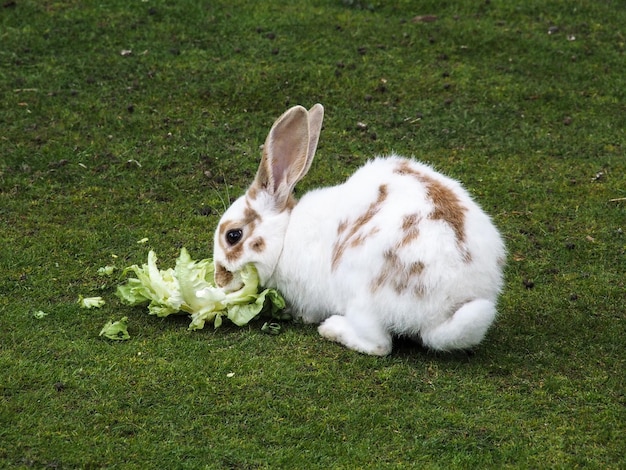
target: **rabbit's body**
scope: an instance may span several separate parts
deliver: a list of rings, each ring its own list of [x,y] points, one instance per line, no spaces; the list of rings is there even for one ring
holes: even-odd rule
[[[496,315],[495,304],[501,287],[505,250],[501,237],[489,218],[457,182],[416,161],[395,156],[373,159],[341,185],[309,191],[297,203],[290,197],[293,186],[307,171],[315,149],[307,132],[308,145],[300,145],[308,161],[282,184],[276,175],[286,173],[291,161],[286,162],[272,148],[281,121],[293,109],[307,113],[303,108],[293,108],[279,119],[270,133],[259,173],[251,189],[226,212],[216,234],[216,279],[221,286],[234,282],[232,273],[248,262],[256,263],[263,285],[279,289],[297,316],[307,323],[323,322],[319,329],[320,335],[365,353],[382,355],[390,352],[392,335],[419,336],[428,347],[441,350],[466,348],[479,344]],[[234,231],[240,231],[241,238],[231,246],[223,238]],[[306,132],[312,126],[305,120]]]
[[[395,157],[372,160],[341,185],[315,190],[304,195],[292,211],[280,258],[268,285],[281,291],[298,316],[308,323],[318,323],[335,314],[345,315],[353,311],[354,320],[367,316],[367,329],[375,323],[391,335],[419,336],[421,332],[429,331],[451,318],[456,310],[471,300],[484,299],[495,304],[501,285],[501,266],[504,256],[504,249],[498,233],[487,216],[476,205],[458,183],[437,173],[425,164]],[[427,184],[418,180],[416,175],[450,189],[466,212],[462,241],[451,223],[436,215],[437,208],[428,193]],[[489,312],[488,324],[494,316]],[[467,348],[473,344],[460,344]]]

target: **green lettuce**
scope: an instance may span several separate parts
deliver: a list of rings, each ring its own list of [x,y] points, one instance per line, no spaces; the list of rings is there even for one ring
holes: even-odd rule
[[[79,294],[78,302],[81,307],[89,309],[94,308],[100,308],[105,304],[105,300],[100,297],[88,297],[86,298]]]
[[[109,265],[99,268],[97,272],[99,276],[108,276],[112,275],[115,270],[115,266]]]
[[[147,305],[149,313],[162,317],[172,314],[187,314],[191,316],[190,330],[202,329],[207,322],[213,322],[215,328],[219,327],[225,317],[238,326],[243,326],[262,313],[267,313],[273,318],[285,320],[290,316],[284,312],[285,302],[281,295],[274,289],[265,289],[260,291],[258,273],[253,264],[247,265],[237,274],[244,285],[239,290],[232,292],[226,292],[213,283],[214,269],[212,260],[206,259],[197,261],[193,260],[185,248],[182,248],[174,268],[158,270],[156,254],[151,250],[148,255],[148,263],[141,266],[135,265],[126,268],[125,273],[133,272],[137,278],[130,278],[117,288],[117,295],[128,305]]]
[[[110,321],[104,326],[98,336],[103,336],[111,340],[115,340],[118,341],[131,339],[127,329],[128,325],[127,322],[127,317],[123,317],[121,320],[115,321]]]

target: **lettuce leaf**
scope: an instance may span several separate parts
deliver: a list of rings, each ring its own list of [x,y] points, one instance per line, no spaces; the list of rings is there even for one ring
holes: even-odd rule
[[[264,312],[277,319],[290,319],[289,315],[284,313],[285,302],[282,296],[274,289],[266,289],[259,292],[259,278],[256,268],[251,264],[246,266],[237,274],[243,284],[239,290],[228,293],[215,285],[213,280],[214,268],[212,260],[206,259],[197,261],[193,260],[186,249],[182,248],[174,269],[158,270],[156,254],[151,250],[148,255],[148,263],[141,266],[135,265],[126,268],[125,273],[133,272],[137,277],[127,279],[126,283],[117,287],[117,295],[128,305],[142,305],[147,304],[149,313],[162,317],[172,314],[189,314],[191,318],[190,330],[202,329],[207,322],[212,322],[215,328],[219,327],[225,317],[238,326],[243,326]]]
[[[89,309],[94,308],[100,308],[105,304],[105,300],[101,297],[84,297],[81,295],[79,295],[78,302],[81,307]]]
[[[112,275],[115,270],[115,266],[109,265],[99,268],[97,272],[99,276],[108,276]]]
[[[162,317],[179,312],[183,303],[179,285],[173,269],[163,271],[158,269],[156,262],[157,258],[153,250],[148,253],[148,263],[141,267],[134,265],[125,269],[124,274],[132,270],[138,278],[130,278],[126,285],[118,286],[117,296],[130,305],[138,305],[149,302],[148,308],[149,313]]]
[[[128,326],[127,321],[127,317],[123,317],[121,320],[115,321],[110,321],[104,326],[98,336],[103,336],[111,340],[115,340],[118,341],[131,339],[127,329]]]

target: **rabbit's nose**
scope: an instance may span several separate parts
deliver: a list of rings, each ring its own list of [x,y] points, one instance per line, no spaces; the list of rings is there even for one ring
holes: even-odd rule
[[[234,276],[233,273],[227,270],[224,266],[217,262],[214,278],[217,286],[223,288],[233,281]]]

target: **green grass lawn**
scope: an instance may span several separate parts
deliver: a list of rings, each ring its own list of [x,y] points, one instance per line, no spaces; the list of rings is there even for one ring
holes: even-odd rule
[[[626,468],[626,8],[624,1],[539,0],[416,1],[344,0],[242,1],[4,0],[0,14],[0,468],[578,468]],[[291,105],[323,103],[327,113],[315,164],[298,191],[340,182],[371,156],[394,151],[424,160],[464,183],[501,229],[510,251],[499,318],[482,345],[472,353],[434,354],[413,343],[399,342],[387,358],[366,357],[321,339],[313,327],[288,324],[278,336],[263,335],[260,323],[189,332],[186,317],[160,319],[121,304],[113,294],[124,266],[145,262],[149,248],[157,251],[164,266],[172,265],[182,245],[196,258],[212,257],[212,232],[229,199],[242,194],[256,171],[260,145],[275,118]],[[131,340],[113,343],[97,336],[104,323],[128,315]],[[77,296],[103,296],[108,303],[100,310],[80,309]],[[112,278],[98,276],[97,269],[108,264],[119,268]]]

